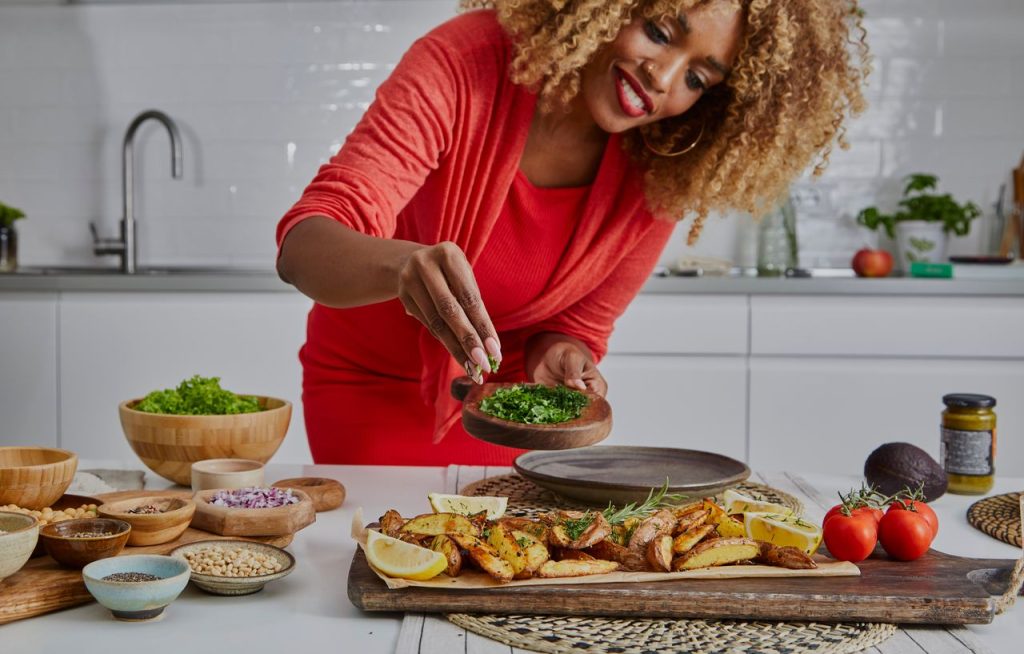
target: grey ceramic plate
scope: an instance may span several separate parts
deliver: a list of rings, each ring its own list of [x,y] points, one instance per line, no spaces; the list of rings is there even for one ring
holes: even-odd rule
[[[751,472],[744,463],[723,455],[696,450],[631,446],[596,446],[571,450],[527,452],[516,458],[514,465],[517,472],[534,483],[564,497],[595,505],[605,505],[609,502],[619,505],[646,500],[651,488],[660,488],[668,478],[670,492],[696,497],[714,495],[747,479]]]

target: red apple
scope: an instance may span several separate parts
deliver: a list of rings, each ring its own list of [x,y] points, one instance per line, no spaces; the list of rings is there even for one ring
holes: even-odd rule
[[[889,275],[893,267],[893,259],[889,251],[864,248],[856,252],[852,260],[852,267],[857,276],[862,277],[885,277]]]

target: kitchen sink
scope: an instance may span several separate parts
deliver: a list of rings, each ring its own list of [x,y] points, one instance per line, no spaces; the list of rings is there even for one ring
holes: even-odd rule
[[[139,276],[222,275],[277,275],[273,269],[240,268],[236,267],[204,267],[180,266],[158,267],[139,267],[134,275]],[[129,276],[117,268],[103,267],[69,266],[21,266],[13,274],[20,275],[59,276],[61,275],[82,276],[98,275],[109,276]]]

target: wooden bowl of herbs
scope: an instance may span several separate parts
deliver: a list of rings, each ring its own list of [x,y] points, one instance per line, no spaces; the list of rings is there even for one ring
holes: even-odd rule
[[[532,450],[558,450],[585,447],[602,441],[609,435],[612,425],[611,407],[603,397],[590,391],[581,391],[561,386],[550,387],[538,384],[518,383],[493,383],[475,384],[468,376],[454,379],[451,388],[452,395],[463,403],[462,423],[467,433],[479,439],[493,444]]]
[[[208,459],[229,458],[249,459],[266,463],[278,449],[286,435],[293,407],[289,401],[266,396],[239,395],[220,387],[218,377],[204,378],[195,376],[180,383],[176,388],[151,392],[143,398],[122,402],[119,407],[121,425],[130,446],[148,468],[160,476],[183,486],[191,486],[191,463]]]

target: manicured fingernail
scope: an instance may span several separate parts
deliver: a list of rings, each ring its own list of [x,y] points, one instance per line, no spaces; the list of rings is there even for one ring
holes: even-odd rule
[[[471,357],[481,369],[489,374],[492,372],[490,364],[484,351],[482,348],[476,347],[471,352]]]
[[[481,368],[476,364],[468,360],[464,362],[464,368],[467,374],[476,384],[483,384],[483,378],[481,372]]]
[[[500,347],[497,341],[494,337],[488,337],[484,343],[488,353],[495,359],[500,362],[502,359]]]
[[[580,379],[572,380],[572,385],[581,390],[588,390],[584,381]]]

